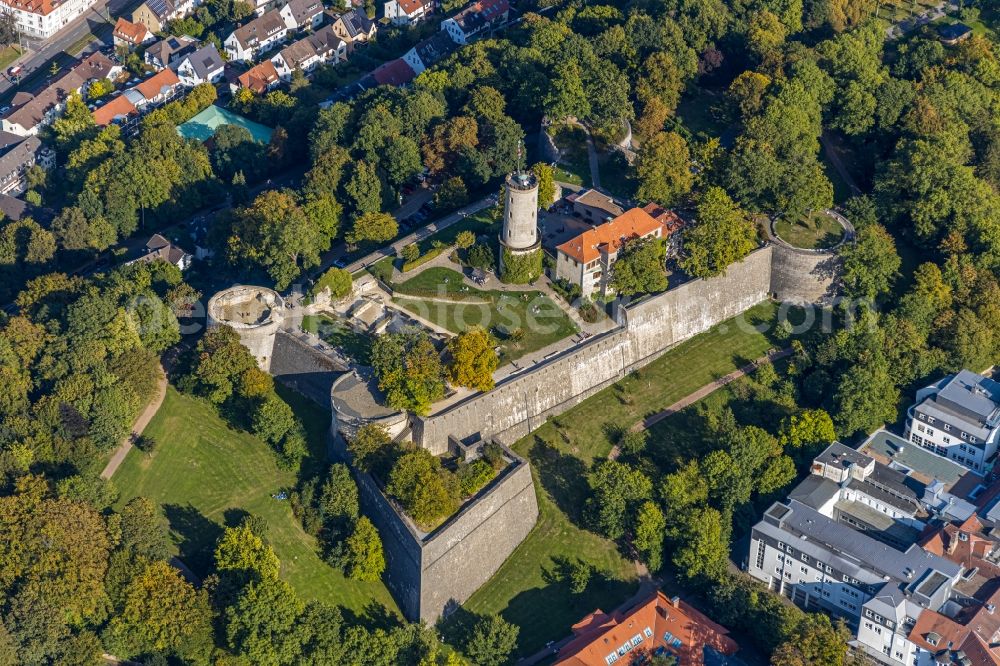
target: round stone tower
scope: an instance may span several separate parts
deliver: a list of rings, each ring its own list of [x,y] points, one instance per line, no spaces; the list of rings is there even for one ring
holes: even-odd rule
[[[207,308],[208,326],[228,325],[236,331],[242,344],[251,352],[262,370],[269,371],[276,333],[282,325],[284,304],[283,300],[277,292],[263,287],[238,285],[217,293],[209,300]]]
[[[541,256],[537,217],[538,209],[538,182],[536,177],[528,171],[518,171],[507,176],[504,218],[500,238],[500,277],[504,282],[526,283],[538,278],[541,273]]]

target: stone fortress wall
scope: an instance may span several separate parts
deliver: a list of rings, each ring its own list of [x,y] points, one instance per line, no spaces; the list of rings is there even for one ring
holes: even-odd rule
[[[772,221],[764,226],[766,234],[773,248],[772,273],[772,290],[780,301],[801,304],[817,303],[827,305],[832,304],[838,294],[842,261],[836,250],[841,246],[854,240],[855,230],[850,221],[834,210],[824,210],[825,214],[837,221],[844,230],[844,237],[837,245],[828,249],[805,249],[792,246],[775,234]]]
[[[742,261],[729,267],[724,275],[704,280],[695,280],[622,309],[619,319],[622,326],[500,383],[490,392],[473,396],[439,413],[426,417],[414,416],[411,421],[414,442],[436,454],[447,452],[449,435],[461,440],[477,437],[511,443],[542,425],[547,418],[561,413],[654,360],[673,346],[745,311],[772,295],[772,245],[754,251]]]
[[[455,609],[491,578],[534,527],[538,514],[534,485],[528,463],[507,450],[513,463],[456,514],[430,534],[424,534],[384,495],[373,478],[366,473],[355,470],[363,510],[379,531],[385,549],[387,566],[384,580],[403,613],[411,621],[422,620],[432,624],[440,617]],[[345,456],[342,438],[336,438],[335,451]]]

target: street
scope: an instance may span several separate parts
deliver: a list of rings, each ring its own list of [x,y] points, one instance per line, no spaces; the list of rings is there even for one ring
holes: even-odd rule
[[[42,43],[37,40],[31,40],[32,49],[10,65],[20,65],[25,73],[18,82],[11,80],[4,71],[0,79],[0,102],[8,105],[18,89],[33,92],[42,87],[50,76],[49,67],[52,60],[62,66],[70,62],[76,54],[65,54],[66,50],[88,34],[93,34],[98,37],[97,44],[92,43],[83,50],[94,50],[95,46],[103,46],[112,44],[113,17],[109,23],[109,17],[130,13],[132,9],[141,4],[141,0],[97,0],[85,13],[72,21],[54,36]],[[40,50],[32,50],[41,43]]]

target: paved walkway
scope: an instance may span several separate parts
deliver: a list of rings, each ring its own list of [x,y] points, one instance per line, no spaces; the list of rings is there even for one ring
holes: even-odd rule
[[[782,350],[770,353],[745,366],[707,384],[661,411],[652,415],[633,425],[630,430],[634,432],[645,430],[660,422],[700,400],[726,385],[752,372],[762,364],[775,362],[792,354],[792,348],[786,348]],[[617,458],[617,446],[611,452]],[[609,458],[613,457],[609,453]]]
[[[158,367],[160,375],[155,390],[154,396],[134,422],[131,433],[124,438],[99,476],[103,479],[110,479],[118,469],[133,446],[133,442],[140,436],[160,407],[165,397],[167,382],[167,378],[162,366]]]

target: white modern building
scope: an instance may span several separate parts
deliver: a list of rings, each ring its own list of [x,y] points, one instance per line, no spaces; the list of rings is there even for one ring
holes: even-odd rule
[[[407,25],[413,25],[426,19],[435,9],[435,0],[389,0],[383,3],[383,16],[391,23],[396,26]]]
[[[509,0],[475,0],[456,14],[444,20],[441,24],[441,29],[446,32],[455,43],[464,45],[477,36],[488,32],[506,23],[509,13]]]
[[[324,15],[324,4],[318,0],[291,0],[279,10],[281,16],[289,30],[301,31],[318,28],[322,24]]]
[[[967,370],[963,370],[917,391],[916,403],[907,410],[906,439],[978,473],[986,474],[994,467],[1000,428],[1000,383]]]
[[[223,79],[224,73],[224,63],[214,44],[209,44],[183,57],[177,67],[177,75],[182,84],[191,87],[205,83],[215,83]]]
[[[94,4],[96,0],[0,0],[0,11],[13,15],[17,27],[20,32],[30,37],[38,39],[47,39],[64,27],[72,20],[82,15]]]
[[[321,64],[330,63],[336,64],[345,61],[347,57],[347,44],[336,34],[331,26],[327,26],[287,46],[271,59],[278,74],[284,80],[290,80],[294,71],[301,71],[308,74]]]

